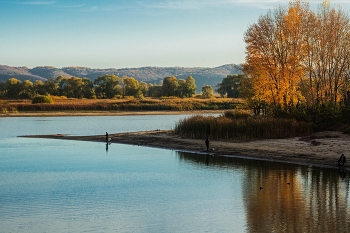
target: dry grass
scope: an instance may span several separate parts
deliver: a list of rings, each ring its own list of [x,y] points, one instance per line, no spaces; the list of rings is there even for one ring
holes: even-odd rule
[[[212,110],[218,110],[233,109],[242,103],[241,101],[228,98],[196,99],[198,98],[174,98],[162,99],[146,98],[142,100],[134,99],[75,99],[63,97],[52,97],[54,102],[53,104],[32,104],[30,100],[8,100],[0,102],[0,109],[2,109],[2,113],[4,113],[15,110],[21,112],[55,111],[162,111],[166,110],[175,111]]]
[[[174,132],[179,135],[192,138],[203,138],[208,137],[218,139],[236,139],[240,140],[255,139],[264,139],[285,138],[308,135],[312,133],[313,131],[312,125],[292,119],[282,119],[259,117],[260,116],[253,117],[238,111],[238,117],[231,113],[232,114],[225,114],[219,117],[198,115],[189,117],[179,121],[174,128]]]

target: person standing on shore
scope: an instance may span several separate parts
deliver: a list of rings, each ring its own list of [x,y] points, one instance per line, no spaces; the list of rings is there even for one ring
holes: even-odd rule
[[[108,142],[108,133],[106,131],[106,142]]]
[[[338,165],[341,166],[343,166],[346,162],[346,156],[345,158],[344,154],[342,154],[339,159],[338,161]]]
[[[210,142],[208,138],[208,136],[205,141],[205,144],[208,152],[209,149],[209,142]]]

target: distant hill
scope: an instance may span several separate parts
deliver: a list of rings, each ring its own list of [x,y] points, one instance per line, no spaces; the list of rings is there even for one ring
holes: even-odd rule
[[[71,77],[73,76],[82,78],[85,77],[93,80],[100,76],[107,74],[114,74],[120,77],[124,76],[133,77],[139,81],[144,81],[148,83],[159,84],[166,76],[174,76],[178,79],[185,79],[189,76],[192,76],[196,81],[197,87],[197,91],[200,92],[201,87],[207,85],[211,85],[214,89],[216,84],[221,82],[228,74],[241,74],[240,67],[234,64],[225,65],[213,68],[195,67],[191,68],[181,67],[152,67],[130,68],[114,69],[116,68],[104,69],[93,69],[85,67],[71,67],[57,68],[53,66],[43,66],[30,69],[27,67],[12,67],[4,65],[0,65],[0,81],[4,82],[10,78],[14,77],[22,81],[27,80],[34,82],[40,80],[44,81],[48,79],[54,79],[61,75],[65,77]]]
[[[29,69],[26,67],[13,67],[2,65],[0,65],[0,81],[3,82],[4,82],[10,78],[16,78],[22,81],[27,80],[31,80],[29,81],[35,82],[35,80],[40,80],[44,81],[47,79],[42,77],[31,73]]]

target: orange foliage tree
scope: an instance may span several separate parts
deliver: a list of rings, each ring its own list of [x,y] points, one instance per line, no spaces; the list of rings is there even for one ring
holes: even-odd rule
[[[310,107],[314,107],[327,102],[339,103],[347,90],[350,64],[350,25],[348,15],[340,9],[334,9],[325,1],[316,12],[312,11],[307,2],[296,0],[289,3],[287,8],[282,7],[272,10],[259,18],[258,22],[248,27],[244,39],[246,43],[246,62],[242,67],[249,80],[253,95],[249,96],[250,100],[258,99],[274,107],[278,107],[288,112],[303,104]]]

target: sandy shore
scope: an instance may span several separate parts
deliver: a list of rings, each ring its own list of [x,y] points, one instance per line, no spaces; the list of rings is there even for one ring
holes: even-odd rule
[[[349,161],[341,168],[350,171],[350,136],[337,131],[327,132],[320,132],[308,137],[299,137],[284,139],[258,140],[246,141],[222,140],[211,140],[210,145],[211,150],[207,152],[205,146],[204,139],[191,139],[172,134],[172,131],[146,131],[141,132],[109,134],[112,143],[121,143],[135,145],[169,149],[199,153],[209,153],[216,156],[233,156],[240,157],[263,160],[268,160],[325,167],[334,168],[338,168],[337,161],[342,153],[347,157]],[[23,137],[75,140],[105,142],[105,135],[85,136],[75,136],[56,134],[58,135],[29,135]]]

